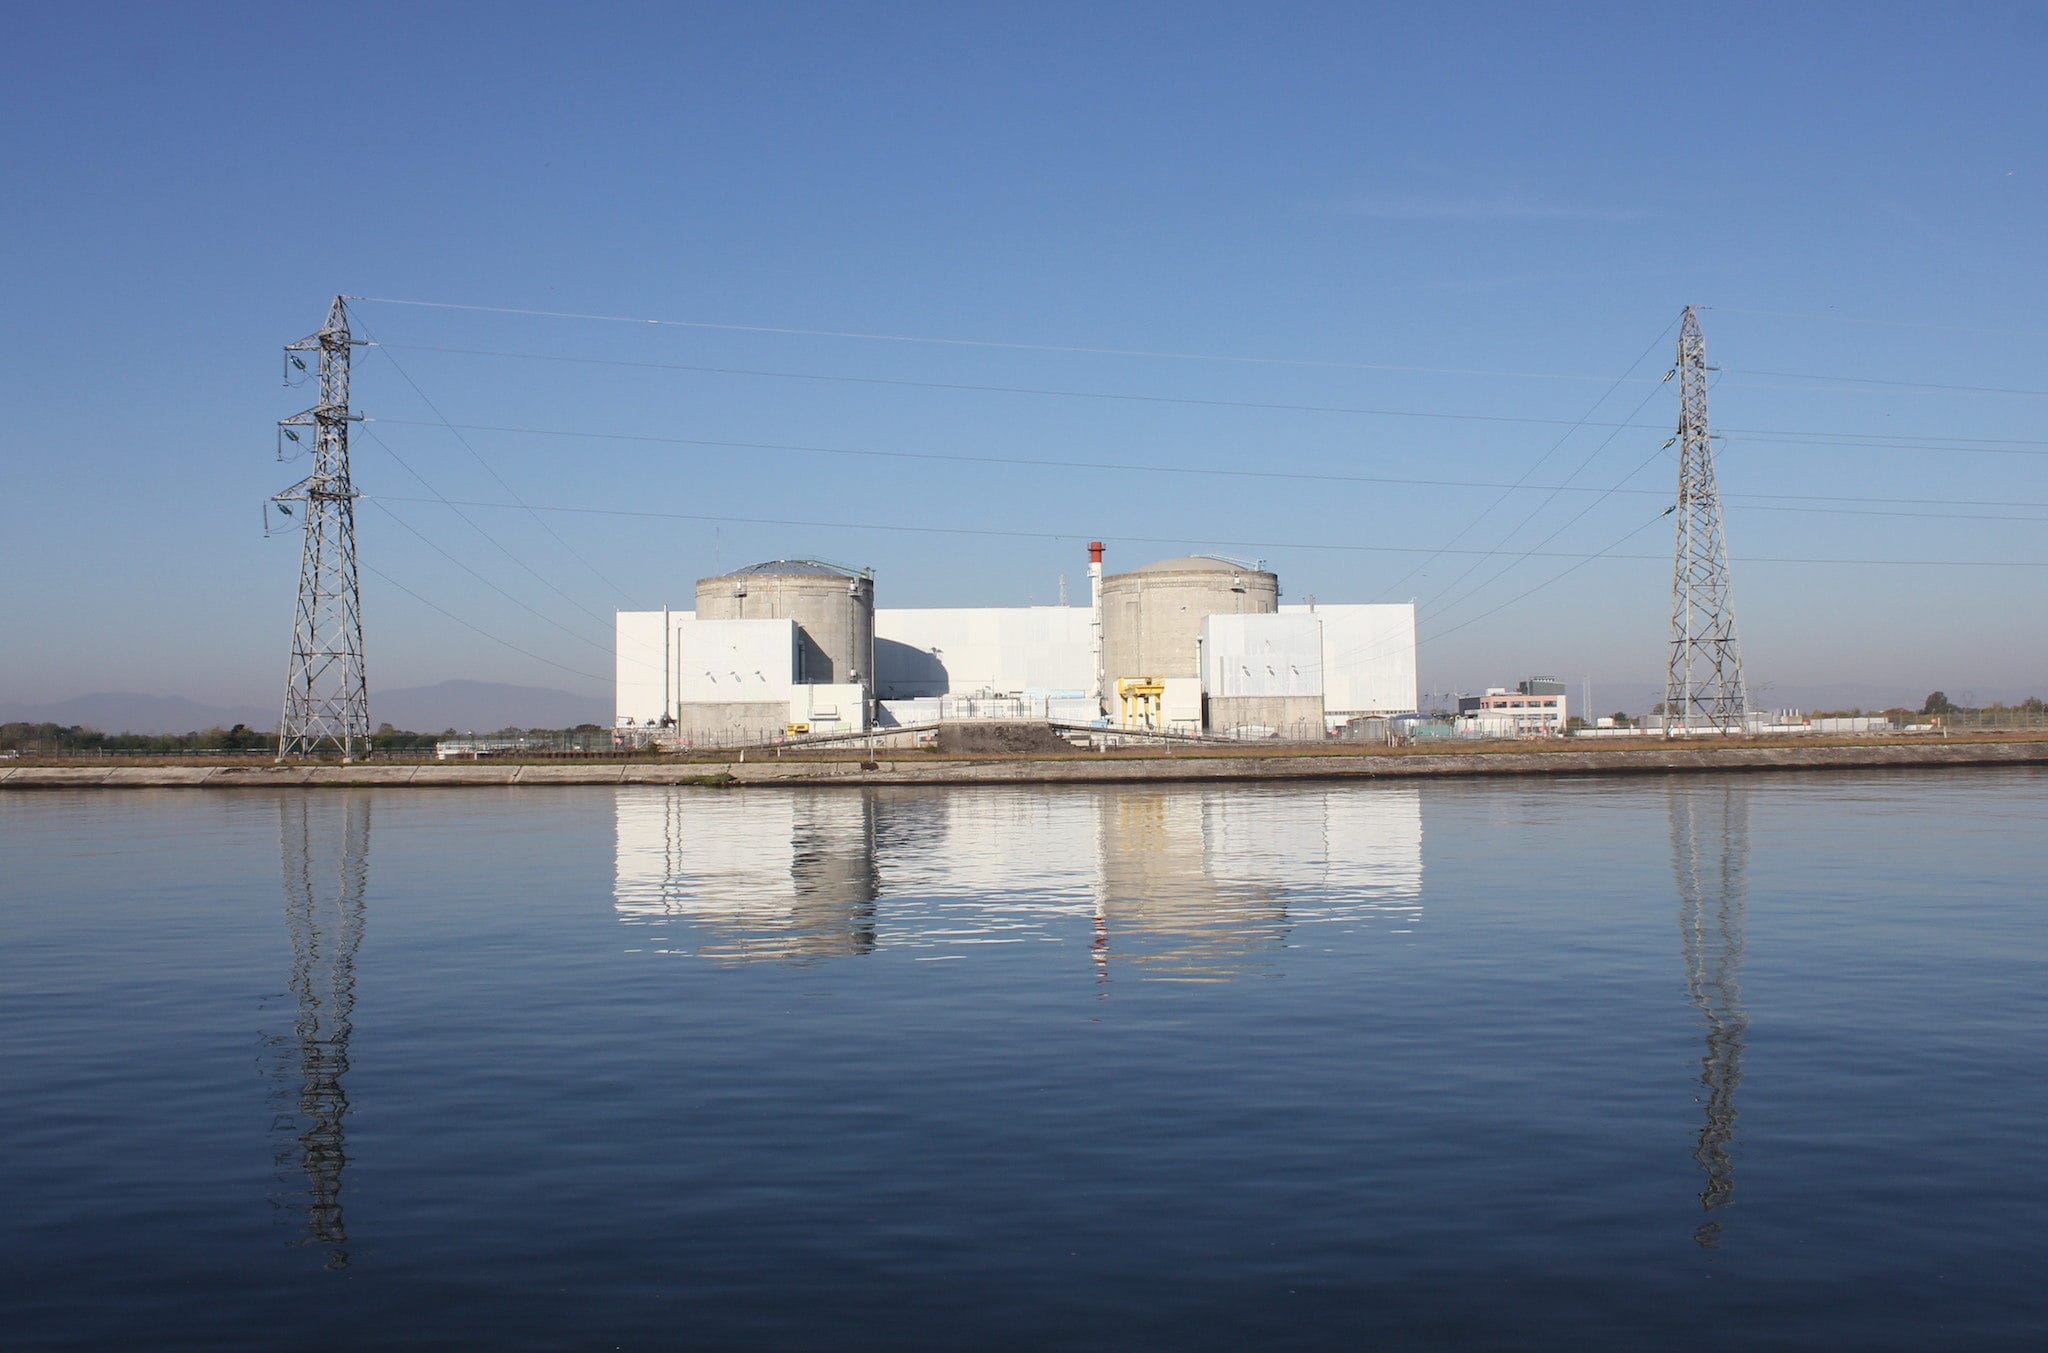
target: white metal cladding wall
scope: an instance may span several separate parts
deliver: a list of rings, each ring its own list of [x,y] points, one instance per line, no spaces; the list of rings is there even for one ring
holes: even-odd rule
[[[753,620],[694,620],[678,627],[680,683],[679,700],[688,703],[787,702],[791,696],[797,625],[790,619]]]
[[[637,724],[657,723],[664,713],[663,632],[662,611],[618,611],[615,617],[615,724],[630,718]]]
[[[1324,692],[1322,625],[1316,616],[1300,614],[1209,615],[1203,623],[1203,691],[1213,697],[1321,696]]]
[[[839,683],[835,684],[807,684],[794,686],[788,709],[788,722],[808,724],[812,733],[861,731],[867,728],[865,688],[861,683]]]
[[[1323,626],[1324,705],[1328,713],[1410,712],[1417,708],[1415,621],[1413,604],[1317,604],[1311,613]],[[1281,606],[1282,615],[1311,614],[1308,604]]]
[[[903,699],[989,690],[1032,693],[1085,692],[1090,688],[1090,613],[1088,607],[1050,607],[1018,608],[893,609],[876,612],[876,671],[881,698]]]

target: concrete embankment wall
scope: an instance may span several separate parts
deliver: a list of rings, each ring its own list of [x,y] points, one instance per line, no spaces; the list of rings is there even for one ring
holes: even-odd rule
[[[647,784],[754,785],[1016,784],[1385,779],[1503,775],[1560,776],[1702,772],[2048,765],[2048,741],[1952,742],[1806,747],[1675,746],[1515,752],[1122,758],[1059,757],[953,761],[914,757],[876,761],[777,761],[544,765],[464,764],[326,766],[0,767],[0,790],[111,788],[424,787]]]

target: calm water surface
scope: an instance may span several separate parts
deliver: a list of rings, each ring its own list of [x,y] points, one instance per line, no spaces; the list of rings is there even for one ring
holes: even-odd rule
[[[2014,771],[1326,787],[748,792],[642,789],[0,794],[0,1341],[9,1346],[1243,1347],[2026,1348],[2048,1347],[2048,899],[2048,774]]]

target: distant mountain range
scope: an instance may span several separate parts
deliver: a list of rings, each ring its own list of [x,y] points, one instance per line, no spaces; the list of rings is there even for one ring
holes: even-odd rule
[[[452,680],[422,687],[371,691],[372,725],[387,723],[410,732],[490,731],[506,727],[561,728],[589,722],[608,726],[612,716],[608,697],[471,680]],[[279,710],[275,704],[258,708],[209,705],[181,697],[127,692],[90,694],[44,705],[0,705],[0,722],[51,723],[92,727],[110,733],[166,734],[242,724],[264,732],[276,728]]]
[[[128,732],[149,734],[189,732],[212,727],[231,727],[238,722],[262,730],[273,729],[279,713],[275,707],[263,713],[212,706],[181,697],[130,693],[96,693],[49,704],[0,706],[0,722],[52,723],[64,726],[84,726],[110,733]]]
[[[422,687],[370,692],[372,723],[388,722],[401,729],[435,733],[448,728],[482,732],[507,727],[536,728],[566,728],[589,722],[609,728],[613,715],[611,696],[469,680],[453,680]]]

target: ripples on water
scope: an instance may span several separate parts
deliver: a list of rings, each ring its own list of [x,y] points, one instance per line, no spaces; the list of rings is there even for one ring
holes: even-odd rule
[[[2026,772],[1361,786],[712,793],[669,789],[0,795],[0,1185],[8,1199],[0,1320],[11,1345],[437,1344],[782,1347],[1690,1346],[2040,1347],[2043,1164],[2044,776]]]

